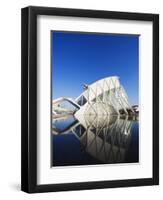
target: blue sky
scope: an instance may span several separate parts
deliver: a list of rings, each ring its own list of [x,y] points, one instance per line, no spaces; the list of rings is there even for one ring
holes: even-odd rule
[[[127,93],[131,104],[138,104],[138,54],[139,36],[135,35],[100,34],[83,33],[71,32],[57,32],[53,31],[52,34],[52,99],[57,98],[63,96],[75,98],[80,95],[83,90],[83,84],[88,84],[92,83],[97,80],[110,76],[119,76],[121,84],[123,85]]]

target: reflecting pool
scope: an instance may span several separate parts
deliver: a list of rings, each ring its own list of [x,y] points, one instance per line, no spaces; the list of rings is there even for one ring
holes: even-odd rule
[[[60,118],[52,119],[52,166],[61,166],[84,165],[109,164],[124,163],[134,163],[139,162],[139,125],[138,120],[134,117],[127,117],[129,116],[122,117],[115,115],[81,115],[77,117],[73,115],[66,115]]]

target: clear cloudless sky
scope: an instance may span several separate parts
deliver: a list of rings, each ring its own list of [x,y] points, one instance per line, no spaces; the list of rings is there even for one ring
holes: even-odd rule
[[[68,32],[57,32],[53,31],[52,34],[52,98],[54,99],[63,96],[74,98],[78,97],[83,90],[83,84],[90,84],[100,79],[110,76],[119,76],[121,84],[123,85],[128,95],[131,105],[138,104],[138,73],[139,65],[138,67],[139,60],[138,56],[139,44],[139,35],[129,35],[88,33]]]

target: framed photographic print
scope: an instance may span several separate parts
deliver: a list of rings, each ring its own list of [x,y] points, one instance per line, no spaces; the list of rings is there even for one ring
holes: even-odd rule
[[[30,6],[22,9],[22,138],[22,190],[29,193],[74,190],[153,185],[159,185],[159,16],[155,14],[133,13],[105,11],[39,7]]]

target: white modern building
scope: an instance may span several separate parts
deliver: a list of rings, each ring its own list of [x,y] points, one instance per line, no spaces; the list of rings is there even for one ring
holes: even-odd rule
[[[75,116],[83,114],[88,115],[106,115],[104,114],[111,115],[128,115],[128,113],[134,113],[134,111],[130,104],[128,100],[128,97],[123,87],[120,83],[119,78],[116,76],[111,76],[113,77],[108,77],[97,81],[89,85],[84,85],[84,92],[78,97],[74,100],[70,98],[62,97],[53,101],[52,104],[52,109],[53,115],[57,115],[58,111],[62,111],[60,104],[61,102],[66,101],[73,105],[75,108]],[[69,109],[65,110],[66,109],[63,110],[64,114],[69,112]]]

